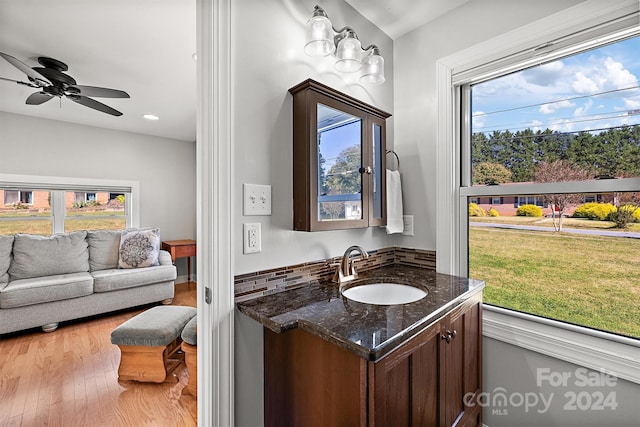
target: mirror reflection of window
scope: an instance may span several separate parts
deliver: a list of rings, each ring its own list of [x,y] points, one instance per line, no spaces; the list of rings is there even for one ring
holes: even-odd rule
[[[318,133],[318,221],[353,219],[362,219],[362,176],[360,172],[362,165],[362,149],[361,145],[362,121],[359,117],[319,104],[317,109]]]

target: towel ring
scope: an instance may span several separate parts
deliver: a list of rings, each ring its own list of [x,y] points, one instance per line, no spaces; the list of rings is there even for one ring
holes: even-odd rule
[[[397,165],[396,168],[396,170],[399,170],[400,164],[399,157],[395,151],[391,150],[387,150],[386,152],[387,156],[389,154],[393,154],[395,156]]]

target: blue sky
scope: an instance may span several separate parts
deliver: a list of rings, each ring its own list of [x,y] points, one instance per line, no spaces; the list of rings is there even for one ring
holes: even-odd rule
[[[478,84],[472,87],[472,111],[473,119],[472,132],[491,133],[495,130],[509,130],[513,132],[530,128],[536,131],[548,128],[560,132],[572,132],[613,127],[622,125],[640,124],[640,36],[629,39]]]

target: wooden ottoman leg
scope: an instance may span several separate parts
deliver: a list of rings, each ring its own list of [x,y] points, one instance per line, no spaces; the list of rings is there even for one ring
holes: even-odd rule
[[[182,349],[184,353],[185,359],[185,364],[186,364],[189,376],[187,385],[183,389],[183,394],[189,394],[197,398],[197,346],[191,345],[183,341],[182,345]]]
[[[161,383],[165,381],[167,374],[164,354],[167,346],[129,346],[119,345],[121,353],[121,358],[118,373],[119,380],[131,380]]]

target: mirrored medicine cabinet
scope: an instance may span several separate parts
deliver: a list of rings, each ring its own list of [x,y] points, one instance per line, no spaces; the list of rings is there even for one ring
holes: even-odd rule
[[[386,134],[386,120],[390,114],[330,87],[309,79],[288,90],[293,96],[293,186],[294,230],[307,231],[320,231],[386,225],[386,177],[385,172]]]

